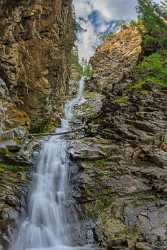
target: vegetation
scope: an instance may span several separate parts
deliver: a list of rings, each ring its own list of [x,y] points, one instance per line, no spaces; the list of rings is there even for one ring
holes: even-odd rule
[[[92,75],[92,69],[90,64],[86,62],[82,65],[82,76],[84,76],[84,77],[89,79]]]
[[[167,0],[163,0],[161,4],[157,4],[151,0],[138,0],[138,14],[139,20],[137,24],[134,22],[130,25],[137,25],[140,30],[143,37],[143,53],[141,59],[138,64],[135,70],[135,76],[136,81],[132,88],[142,89],[142,86],[146,83],[154,84],[158,84],[162,86],[167,86]]]
[[[154,51],[159,48],[160,49],[167,48],[167,18],[166,20],[167,12],[167,1],[163,0],[162,4],[159,5],[155,3],[151,0],[138,0],[138,9],[137,7],[138,13],[139,21],[143,23],[145,28],[143,34],[144,41],[144,45],[146,48],[152,48],[149,50],[154,50]]]
[[[159,84],[162,85],[167,85],[167,59],[166,54],[160,53],[161,52],[157,52],[153,53],[149,56],[145,57],[143,61],[137,66],[137,73],[140,79],[144,77],[144,81],[146,82]]]
[[[82,67],[79,61],[79,57],[77,48],[75,48],[72,50],[71,57],[71,64],[74,69],[81,75],[82,73]]]
[[[79,57],[77,48],[74,48],[72,52],[71,58],[71,62],[72,68],[73,69],[78,73],[79,77],[79,80],[83,75],[86,78],[90,78],[92,74],[92,71],[91,66],[87,61],[83,60],[81,61],[83,62],[80,62],[80,58]]]

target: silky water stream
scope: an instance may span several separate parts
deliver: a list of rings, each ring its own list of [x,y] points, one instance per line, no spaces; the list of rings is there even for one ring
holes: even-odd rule
[[[69,141],[65,139],[65,136],[60,135],[58,136],[52,136],[50,139],[43,142],[38,164],[36,171],[33,175],[33,181],[32,179],[33,189],[29,201],[28,214],[27,218],[22,223],[17,238],[10,250],[51,250],[78,249],[83,248],[88,250],[89,246],[79,247],[72,247],[74,242],[71,242],[71,228],[66,211],[65,206],[69,188],[69,166],[70,162],[68,153]],[[84,79],[81,79],[79,83],[79,88],[78,95],[71,101],[66,104],[64,110],[65,115],[62,120],[60,128],[56,129],[56,133],[65,132],[71,130],[71,122],[74,120],[73,107],[83,101]]]

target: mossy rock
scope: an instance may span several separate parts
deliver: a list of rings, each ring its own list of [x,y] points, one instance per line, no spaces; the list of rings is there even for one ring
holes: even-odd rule
[[[103,103],[104,96],[97,93],[91,92],[86,92],[84,95],[84,101],[80,104],[75,106],[74,109],[74,114],[77,119],[86,119],[84,120],[90,119],[94,119],[98,116],[101,111]]]
[[[139,242],[137,243],[136,244],[136,250],[152,250],[152,247],[147,243],[143,242]]]
[[[6,122],[8,123],[8,127],[9,129],[13,129],[13,128],[22,126],[23,127],[29,129],[30,127],[30,122],[31,122],[29,117],[26,113],[22,111],[17,109],[14,105],[9,105],[7,108],[6,116],[8,117],[7,121]]]
[[[99,218],[97,222],[97,234],[100,241],[103,242],[103,245],[111,245],[113,241],[114,242],[127,242],[128,247],[131,249],[135,247],[138,238],[138,234],[135,228],[130,230],[129,230],[127,226],[121,222],[118,218],[113,217],[113,214],[109,212],[110,210],[111,209],[106,209],[108,210],[105,210],[101,213]]]
[[[21,166],[11,165],[3,163],[0,163],[0,170],[1,172],[8,171],[14,173],[23,173],[28,170],[26,166]]]
[[[121,97],[116,97],[116,100],[115,98],[114,103],[119,104],[127,104],[128,102],[128,96],[119,96]]]

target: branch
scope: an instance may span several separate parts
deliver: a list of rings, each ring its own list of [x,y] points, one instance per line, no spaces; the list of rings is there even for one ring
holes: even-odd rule
[[[34,133],[28,135],[30,136],[49,136],[64,135],[73,133],[78,132],[85,128],[86,127],[81,127],[81,128],[69,131],[62,132],[56,133]]]

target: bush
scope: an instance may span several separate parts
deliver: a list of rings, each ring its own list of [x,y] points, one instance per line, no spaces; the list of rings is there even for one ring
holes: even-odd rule
[[[140,63],[139,64],[136,69],[137,71],[137,77],[138,79],[143,81],[143,83],[146,82],[155,83],[153,84],[158,84],[162,85],[167,86],[167,59],[166,54],[163,54],[164,51],[160,52],[158,52],[154,53],[149,56],[144,58],[144,60]]]

